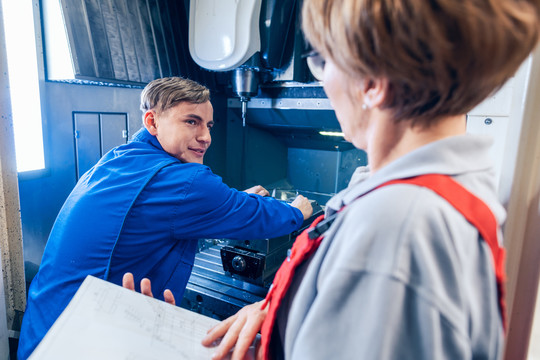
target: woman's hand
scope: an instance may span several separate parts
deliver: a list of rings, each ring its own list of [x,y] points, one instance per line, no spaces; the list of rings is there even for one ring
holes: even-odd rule
[[[122,285],[123,287],[131,290],[135,290],[134,282],[134,278],[132,273],[125,273],[122,280]],[[147,296],[153,297],[151,289],[151,282],[148,278],[143,278],[140,283],[141,293]],[[175,305],[175,300],[174,296],[170,290],[166,289],[163,294],[165,302],[170,304]]]
[[[249,348],[253,343],[261,328],[268,311],[268,305],[265,309],[261,309],[262,301],[244,307],[237,313],[218,324],[209,330],[206,336],[202,341],[202,345],[208,347],[212,347],[219,343],[212,357],[213,360],[224,359],[226,355],[231,355],[230,360],[237,360],[244,359]],[[261,357],[257,348],[257,358]],[[234,346],[232,354],[229,353]]]

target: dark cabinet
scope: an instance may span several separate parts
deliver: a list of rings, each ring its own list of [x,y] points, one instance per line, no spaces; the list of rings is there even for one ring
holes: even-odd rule
[[[74,112],[73,115],[76,158],[76,175],[78,179],[97,162],[103,155],[116,146],[126,143],[128,138],[128,118],[126,113],[98,113]]]

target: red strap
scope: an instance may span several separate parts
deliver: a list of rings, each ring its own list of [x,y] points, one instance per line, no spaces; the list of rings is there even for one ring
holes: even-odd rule
[[[274,326],[278,309],[291,283],[295,271],[297,267],[316,251],[322,240],[322,235],[315,239],[310,239],[308,235],[308,231],[313,228],[324,219],[324,215],[321,215],[312,223],[310,227],[302,232],[296,239],[292,247],[290,254],[278,270],[275,276],[271,287],[261,308],[263,309],[270,303],[267,315],[261,329],[261,344],[263,351],[263,359],[269,359],[270,342],[272,330]]]
[[[478,229],[480,235],[489,246],[491,250],[494,262],[497,283],[500,312],[504,328],[506,331],[506,317],[504,297],[504,283],[505,279],[504,266],[504,259],[505,253],[503,248],[499,246],[497,238],[498,225],[493,214],[486,204],[450,177],[445,175],[429,174],[410,178],[393,180],[378,186],[375,190],[384,186],[395,184],[409,184],[426,187],[430,189],[446,200],[474,226]],[[262,306],[262,310],[269,304],[269,309],[261,330],[261,342],[263,359],[270,359],[270,341],[276,318],[278,309],[291,283],[296,268],[314,253],[322,241],[323,236],[313,239],[309,239],[308,232],[324,219],[322,215],[312,223],[312,225],[298,236],[293,245],[290,256],[286,259],[277,272],[270,290]]]

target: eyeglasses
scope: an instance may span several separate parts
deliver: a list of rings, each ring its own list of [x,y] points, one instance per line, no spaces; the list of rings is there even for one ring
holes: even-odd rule
[[[321,56],[319,52],[315,50],[312,50],[302,55],[302,58],[306,58],[307,64],[312,74],[316,80],[321,81],[323,80],[324,71],[325,63],[325,59]]]

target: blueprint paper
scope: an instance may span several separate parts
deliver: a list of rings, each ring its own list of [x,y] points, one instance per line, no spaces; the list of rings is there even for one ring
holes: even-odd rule
[[[30,360],[45,359],[76,359],[80,360],[91,359],[159,360],[168,359],[210,359],[214,349],[203,347],[200,343],[207,331],[219,321],[178,307],[177,307],[88,275],[72,300],[31,356]]]

